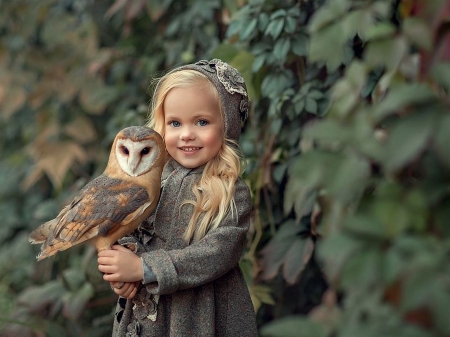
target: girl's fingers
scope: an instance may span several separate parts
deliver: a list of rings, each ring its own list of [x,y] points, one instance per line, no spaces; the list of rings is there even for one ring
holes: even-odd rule
[[[113,251],[114,250],[126,252],[129,252],[127,253],[132,252],[129,249],[124,247],[120,245],[114,245],[111,247]]]
[[[101,265],[111,265],[113,263],[113,259],[109,257],[99,257],[97,260],[98,264]]]
[[[103,265],[99,265],[98,268],[99,271],[103,273],[109,274],[113,274],[116,270],[117,269],[113,266]]]
[[[103,278],[105,281],[112,282],[121,282],[120,280],[120,276],[117,275],[112,273],[104,273]]]
[[[98,252],[97,256],[100,257],[113,257],[115,255],[115,251],[112,249],[106,249],[108,250],[103,250],[99,252]]]
[[[122,297],[124,297],[130,299],[134,297],[136,295],[138,286],[137,287],[137,283],[123,282],[111,282],[111,287],[116,294]]]

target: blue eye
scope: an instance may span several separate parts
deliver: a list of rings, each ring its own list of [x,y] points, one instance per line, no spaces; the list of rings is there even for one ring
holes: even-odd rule
[[[173,121],[168,124],[172,125],[173,127],[177,127],[181,126],[181,123],[177,121]]]
[[[204,119],[200,120],[196,123],[200,126],[205,126],[209,124],[210,123],[206,120],[202,120]]]

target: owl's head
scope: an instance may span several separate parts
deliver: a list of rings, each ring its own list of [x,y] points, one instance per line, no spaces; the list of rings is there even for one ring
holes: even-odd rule
[[[132,126],[121,130],[117,135],[115,139],[112,151],[114,151],[115,156],[120,167],[127,175],[135,177],[149,172],[156,163],[161,163],[161,157],[163,156],[164,144],[161,136],[154,130],[145,126]]]

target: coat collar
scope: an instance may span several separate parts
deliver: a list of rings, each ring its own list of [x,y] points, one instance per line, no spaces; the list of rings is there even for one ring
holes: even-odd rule
[[[161,179],[162,182],[164,182],[168,179],[170,175],[175,175],[180,179],[184,178],[186,176],[191,174],[202,173],[204,168],[206,164],[203,165],[199,167],[191,169],[185,167],[180,164],[175,160],[171,157],[166,164],[163,171]]]

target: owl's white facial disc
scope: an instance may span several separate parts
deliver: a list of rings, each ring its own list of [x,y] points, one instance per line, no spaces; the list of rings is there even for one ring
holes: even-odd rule
[[[115,150],[117,159],[120,166],[124,172],[131,176],[139,176],[149,171],[158,155],[158,149],[157,145],[154,141],[149,139],[139,142],[132,141],[131,139],[118,139]]]

